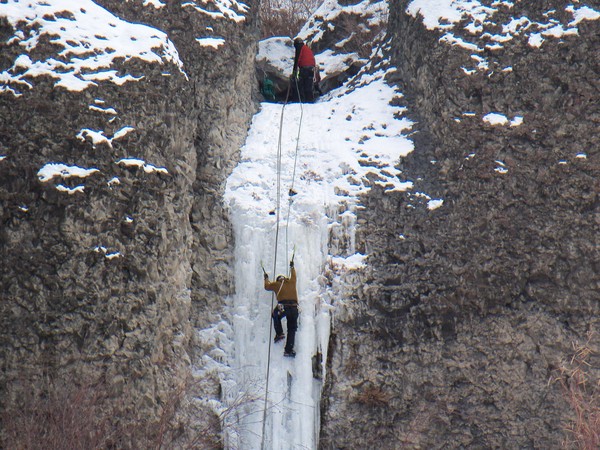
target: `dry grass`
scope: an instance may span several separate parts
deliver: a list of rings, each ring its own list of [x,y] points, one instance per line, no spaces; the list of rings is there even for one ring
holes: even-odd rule
[[[22,450],[136,449],[140,448],[156,450],[171,449],[223,449],[222,430],[224,426],[237,426],[228,416],[236,417],[237,408],[242,408],[249,402],[253,402],[255,398],[243,397],[229,408],[217,413],[194,395],[198,387],[193,380],[173,390],[159,412],[157,419],[152,420],[148,411],[144,413],[131,408],[125,409],[124,402],[109,396],[106,388],[101,384],[78,386],[68,383],[48,383],[41,392],[22,395],[17,406],[8,408],[0,414],[1,425],[0,448]]]
[[[112,438],[112,428],[107,417],[102,411],[105,394],[102,388],[98,386],[89,386],[69,388],[63,386],[55,389],[46,389],[44,393],[37,395],[31,392],[23,394],[20,400],[19,408],[11,408],[2,412],[3,441],[3,448],[34,450],[53,449],[73,450],[85,448],[90,449],[102,448]]]
[[[322,0],[300,0],[296,1],[284,0],[262,0],[260,8],[262,39],[274,36],[287,36],[294,38],[312,13],[322,2]]]
[[[576,448],[584,450],[596,450],[600,448],[600,378],[596,369],[589,363],[591,356],[595,353],[592,349],[592,340],[596,333],[590,333],[585,343],[581,344],[574,344],[574,353],[569,363],[563,364],[560,370],[560,375],[556,379],[562,387],[563,394],[573,412],[573,418],[566,424],[566,430],[568,435],[563,444],[564,448]]]

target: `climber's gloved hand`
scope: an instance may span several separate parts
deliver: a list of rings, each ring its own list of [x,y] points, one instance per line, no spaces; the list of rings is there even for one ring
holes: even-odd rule
[[[294,268],[294,262],[292,259],[290,262],[290,268]]]
[[[265,271],[264,275],[264,279],[267,280],[268,280],[268,275]]]

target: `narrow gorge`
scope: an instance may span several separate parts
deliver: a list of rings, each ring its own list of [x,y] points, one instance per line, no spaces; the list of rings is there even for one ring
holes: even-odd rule
[[[313,104],[267,102],[263,96],[266,79],[273,81],[277,99],[284,99],[293,61],[292,35],[260,40],[259,0],[4,0],[0,7],[0,448],[181,448],[272,449],[443,448],[553,449],[578,447],[573,407],[568,397],[578,386],[577,363],[586,370],[592,401],[599,376],[600,224],[600,4],[594,1],[476,0],[325,0],[298,33],[316,53],[324,94]],[[270,315],[273,301],[262,285],[263,268],[272,276],[286,272],[292,254],[299,274],[300,318],[295,359],[283,358],[282,345],[272,343]]]

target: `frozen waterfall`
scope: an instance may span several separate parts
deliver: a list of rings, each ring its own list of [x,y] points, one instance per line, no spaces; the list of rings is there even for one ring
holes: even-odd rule
[[[236,294],[227,300],[232,328],[228,371],[223,380],[223,401],[230,410],[224,422],[226,449],[315,449],[318,443],[320,400],[329,335],[331,312],[336,303],[324,273],[334,266],[338,269],[362,264],[362,255],[356,255],[354,245],[355,210],[359,195],[368,189],[368,174],[376,174],[377,182],[389,189],[405,189],[392,163],[412,149],[411,143],[401,136],[401,131],[410,126],[410,122],[398,118],[400,108],[388,103],[397,94],[382,81],[382,72],[379,77],[372,76],[349,94],[333,96],[317,104],[262,104],[260,112],[255,116],[238,166],[227,181],[226,196],[235,235],[235,260]],[[288,266],[294,247],[300,314],[295,350],[297,358],[283,358],[283,342],[272,344],[271,319],[272,302],[271,293],[264,290],[261,263],[273,280],[275,275],[288,273]],[[275,238],[277,226],[277,156],[281,115],[283,113],[280,205],[278,249],[275,256]],[[297,145],[298,153],[296,176],[292,179]],[[297,195],[287,196],[293,181]],[[277,268],[272,272],[276,256]]]

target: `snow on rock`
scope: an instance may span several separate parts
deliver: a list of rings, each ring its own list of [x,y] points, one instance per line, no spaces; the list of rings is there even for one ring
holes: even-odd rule
[[[123,158],[115,163],[127,167],[136,167],[141,168],[147,173],[161,173],[168,174],[168,170],[163,167],[158,167],[147,163],[143,160],[135,158]]]
[[[55,85],[71,91],[81,91],[102,81],[108,81],[119,85],[140,79],[127,74],[123,75],[112,69],[115,59],[139,59],[147,62],[160,64],[171,63],[183,71],[183,64],[174,45],[164,32],[146,25],[131,23],[121,19],[91,0],[81,0],[74,2],[67,0],[7,0],[0,4],[0,16],[5,16],[16,32],[8,40],[9,45],[16,42],[23,48],[25,53],[17,57],[10,68],[0,73],[0,92],[10,92],[18,96],[24,88],[33,88],[32,79],[45,74],[56,80]],[[48,38],[53,45],[62,48],[54,55],[47,55],[39,59],[41,37]],[[154,1],[155,6],[161,3]]]
[[[515,116],[510,122],[510,126],[512,127],[516,127],[521,125],[522,124],[524,119],[523,118],[522,116]]]
[[[434,210],[440,208],[443,204],[443,200],[441,199],[431,199],[433,200],[429,200],[427,204],[427,208],[430,210]]]
[[[182,6],[192,8],[196,11],[215,19],[224,19],[231,20],[235,22],[241,22],[245,21],[244,13],[248,12],[248,6],[241,2],[234,0],[192,0],[182,4]]]
[[[98,246],[94,248],[95,252],[104,254],[104,255],[107,260],[111,260],[113,259],[122,257],[122,254],[119,252],[109,252],[107,248],[103,246]]]
[[[150,5],[157,9],[163,8],[165,5],[165,3],[164,3],[159,0],[145,0],[143,4],[144,6],[148,6]]]
[[[498,50],[503,48],[503,44],[519,36],[524,36],[531,47],[538,48],[542,46],[546,38],[560,39],[564,37],[578,34],[577,25],[584,20],[600,20],[600,12],[588,6],[577,7],[573,5],[566,5],[564,11],[572,15],[573,20],[567,23],[561,23],[558,12],[550,8],[544,15],[548,20],[538,22],[531,20],[527,17],[514,17],[503,23],[496,23],[495,19],[496,13],[500,16],[514,7],[514,1],[494,2],[488,6],[477,0],[411,0],[405,12],[415,17],[420,17],[426,27],[431,30],[435,29],[446,31],[440,40],[451,45],[457,45],[469,50],[481,53],[486,49],[491,50]],[[491,70],[488,63],[481,61],[475,69],[463,68],[466,74],[471,74],[476,70],[485,71]],[[465,31],[467,37],[456,36],[452,30],[456,31],[459,23],[466,23],[459,31]],[[487,29],[495,29],[499,27],[503,30],[500,34],[491,34]]]
[[[293,60],[295,52],[292,39],[288,37],[271,37],[263,40],[259,42],[258,52],[256,58],[256,62],[268,64],[283,74],[291,75],[293,65]]]
[[[64,179],[73,177],[84,178],[89,176],[94,173],[99,172],[98,169],[93,168],[87,169],[76,166],[70,166],[60,163],[49,163],[42,167],[37,174],[40,181],[45,182],[49,181],[56,177],[60,177]]]
[[[102,108],[95,105],[89,105],[89,109],[93,111],[101,112],[101,113],[113,115],[117,115],[117,111],[113,108]]]
[[[78,192],[83,193],[84,191],[84,186],[82,185],[77,186],[73,188],[59,184],[56,187],[57,190],[68,193],[70,195],[74,194]]]
[[[225,44],[225,40],[222,38],[207,37],[203,38],[196,38],[196,41],[203,47],[211,47],[217,49],[221,46]]]
[[[523,116],[516,116],[510,121],[504,114],[496,113],[489,113],[482,117],[483,122],[487,123],[492,126],[501,126],[508,125],[511,127],[515,127],[520,126],[523,122]]]
[[[91,141],[93,146],[101,144],[105,144],[112,148],[112,142],[125,136],[129,133],[135,129],[132,127],[126,126],[115,132],[112,138],[105,137],[104,131],[100,130],[98,131],[86,128],[81,130],[76,137],[81,140],[85,142],[88,137]]]
[[[573,13],[574,20],[568,24],[571,26],[575,26],[584,20],[596,20],[600,19],[600,12],[593,9],[587,6],[583,6],[579,8],[575,8],[573,5],[570,5],[565,8],[566,11]]]
[[[347,15],[353,15],[365,19],[365,25],[371,28],[376,28],[386,23],[388,11],[388,5],[386,1],[372,0],[365,0],[357,2],[353,5],[348,5],[346,1],[342,4],[337,0],[325,0],[312,16],[297,36],[315,43],[321,41],[327,33],[326,28],[333,29],[340,16]],[[338,42],[351,40],[352,36],[348,36],[349,30],[344,30],[346,35]],[[327,26],[319,26],[321,24]]]
[[[509,123],[509,122],[506,116],[502,114],[496,113],[489,113],[483,117],[483,121],[493,126],[496,125],[505,125]]]

